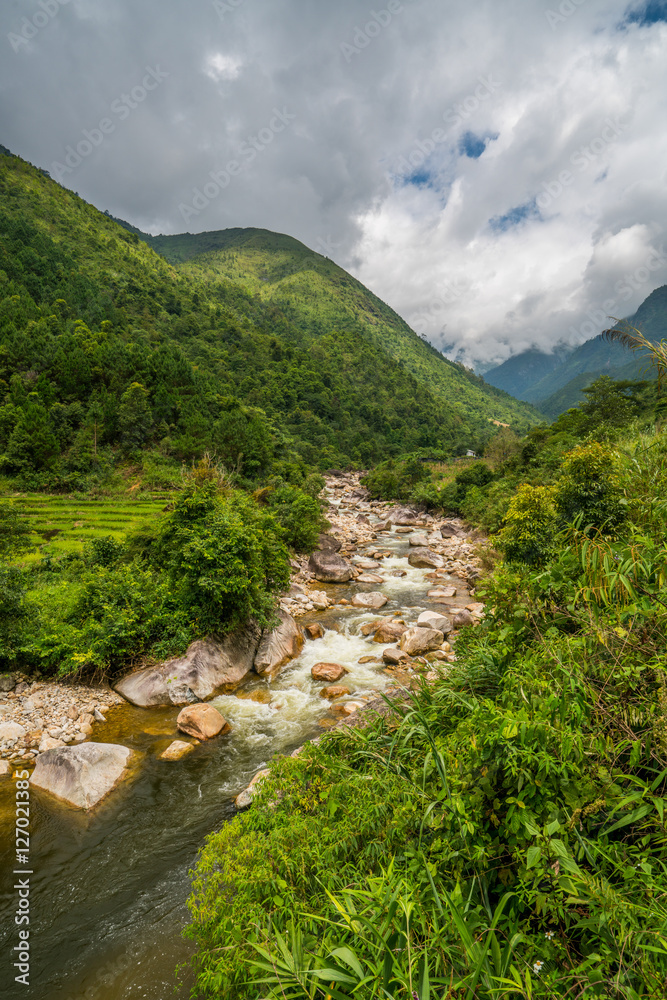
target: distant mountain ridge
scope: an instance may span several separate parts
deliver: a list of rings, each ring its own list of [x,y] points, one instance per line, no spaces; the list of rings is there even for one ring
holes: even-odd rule
[[[574,349],[550,354],[533,349],[517,355],[485,374],[486,381],[534,405],[547,416],[554,418],[567,409],[578,404],[584,398],[582,390],[598,377],[605,374],[615,379],[632,380],[655,377],[649,369],[646,356],[605,340],[599,335]],[[639,307],[636,312],[621,323],[639,329],[647,339],[656,342],[667,338],[667,284],[654,290]]]

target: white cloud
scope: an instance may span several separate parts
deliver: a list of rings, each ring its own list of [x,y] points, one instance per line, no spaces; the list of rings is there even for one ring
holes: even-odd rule
[[[581,340],[602,328],[605,302],[629,315],[654,287],[667,282],[667,270],[651,252],[662,245],[667,224],[667,24],[625,20],[629,0],[588,0],[551,7],[573,12],[550,25],[544,0],[448,0],[404,0],[390,20],[379,13],[366,45],[351,54],[345,49],[388,1],[341,0],[336,4],[308,4],[301,0],[258,0],[230,3],[222,21],[212,3],[185,6],[172,0],[107,0],[103,8],[74,0],[25,49],[7,53],[0,70],[4,144],[46,168],[85,129],[95,128],[114,98],[140,81],[147,65],[159,64],[170,76],[66,182],[93,203],[152,231],[178,232],[184,227],[177,206],[255,140],[256,156],[188,227],[194,230],[253,225],[291,234],[347,266],[437,345],[453,344],[468,361],[501,359],[533,344],[548,348],[562,339]],[[0,30],[15,31],[23,13],[16,3],[0,8]],[[275,108],[294,116],[293,125],[268,137]]]

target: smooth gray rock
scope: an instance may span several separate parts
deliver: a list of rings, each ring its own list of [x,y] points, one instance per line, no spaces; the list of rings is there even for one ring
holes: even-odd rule
[[[302,630],[295,620],[287,612],[279,611],[280,623],[275,629],[263,632],[261,640],[254,661],[254,668],[258,674],[272,678],[276,676],[282,667],[299,655],[304,645],[304,638]]]
[[[445,637],[452,631],[453,627],[452,621],[448,617],[433,611],[426,611],[419,616],[416,623],[420,627],[425,627],[442,632]]]
[[[368,609],[376,610],[388,603],[388,598],[380,592],[356,593],[351,600],[352,606]]]
[[[444,560],[439,556],[431,551],[427,548],[416,548],[409,554],[408,559],[409,564],[416,568],[423,568],[440,569],[444,567]]]
[[[309,570],[319,582],[339,583],[347,583],[352,577],[352,569],[349,563],[335,552],[318,550],[311,555],[308,566]]]
[[[111,744],[87,743],[79,746],[48,750],[39,756],[33,773],[30,779],[31,786],[39,788],[77,808],[88,810],[98,804],[122,780],[133,751],[123,746]]]
[[[0,723],[0,743],[7,741],[23,738],[26,734],[26,729],[18,723],[9,721],[11,722]]]
[[[260,628],[251,625],[219,640],[210,639],[197,641],[191,644],[184,656],[167,662],[156,667],[149,667],[129,675],[115,685],[115,690],[127,700],[138,707],[149,707],[172,704],[181,705],[205,700],[225,690],[234,690],[252,669],[260,638]]]
[[[2,674],[0,677],[0,693],[6,693],[11,691],[15,688],[16,684],[15,678],[10,674]]]

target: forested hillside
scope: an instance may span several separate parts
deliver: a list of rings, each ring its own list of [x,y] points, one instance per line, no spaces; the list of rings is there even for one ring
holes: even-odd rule
[[[417,379],[432,396],[455,409],[482,439],[488,436],[488,421],[496,419],[522,429],[539,419],[534,410],[484,382],[471,371],[450,361],[417,335],[391,308],[331,260],[312,251],[291,237],[257,229],[231,229],[218,232],[147,238],[150,245],[194,279],[215,281],[221,275],[230,278],[268,303],[274,303],[290,321],[293,329],[309,337],[319,337],[333,328],[363,337],[386,353]]]
[[[227,270],[207,260],[175,268],[129,231],[15,156],[0,156],[0,248],[2,383],[4,397],[0,412],[0,441],[4,474],[38,487],[80,487],[108,479],[122,462],[133,461],[158,483],[173,478],[173,470],[208,451],[251,481],[291,465],[371,464],[390,455],[421,448],[448,451],[473,445],[488,428],[488,419],[512,411],[521,427],[535,420],[531,410],[502,396],[494,397],[473,386],[486,407],[474,411],[453,392],[430,391],[423,373],[386,351],[383,336],[399,318],[336,267],[337,280],[374,307],[381,327],[378,337],[359,336],[359,324],[343,322],[330,297],[303,272],[305,314],[284,299],[274,302],[240,283],[232,262]],[[468,378],[438,357],[437,364],[472,386]],[[405,332],[426,356],[433,352],[405,327]]]

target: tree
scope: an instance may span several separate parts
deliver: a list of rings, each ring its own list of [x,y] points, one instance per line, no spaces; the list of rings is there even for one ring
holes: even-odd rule
[[[145,444],[148,439],[152,423],[152,417],[148,391],[139,382],[133,382],[122,395],[118,415],[118,421],[122,447],[127,452],[139,449]]]
[[[52,468],[58,456],[59,448],[48,413],[39,399],[30,396],[19,412],[17,422],[8,442],[4,463],[7,470],[19,473],[31,470],[41,471]]]

